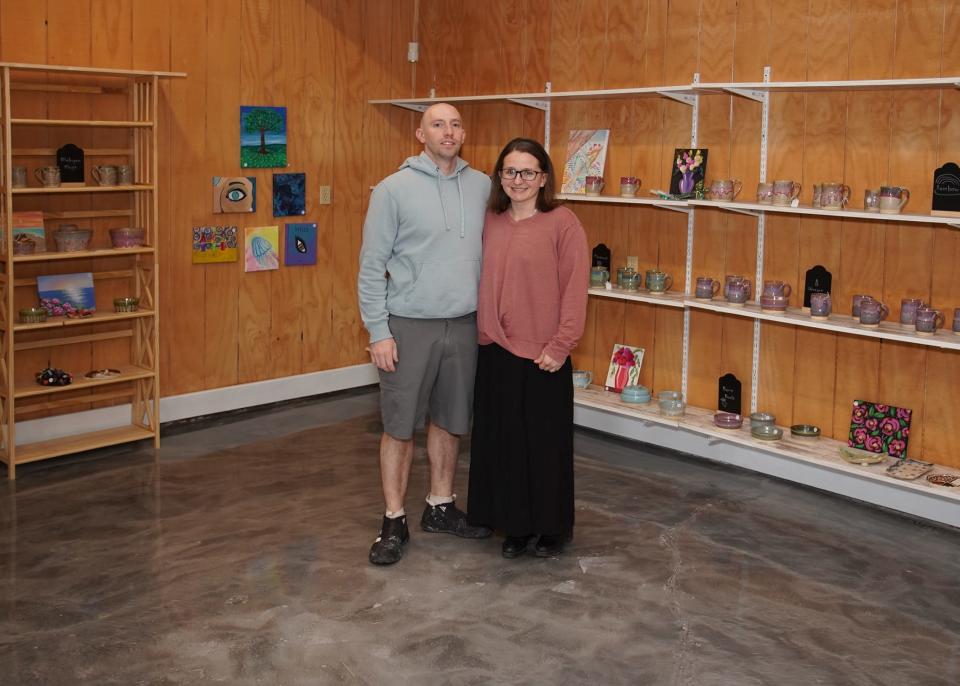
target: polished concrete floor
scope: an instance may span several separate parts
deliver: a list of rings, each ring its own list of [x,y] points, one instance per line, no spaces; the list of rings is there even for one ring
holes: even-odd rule
[[[382,513],[376,458],[379,427],[374,392],[362,391],[171,429],[158,454],[144,444],[24,467],[0,498],[0,684],[660,684],[890,684],[960,684],[960,534],[775,480],[589,433],[577,434],[577,525],[575,541],[560,558],[504,560],[499,538],[471,541],[414,530],[403,561],[390,568],[374,568],[365,560]],[[425,457],[418,451],[406,507],[417,521],[426,487]],[[465,493],[466,458],[457,481]]]

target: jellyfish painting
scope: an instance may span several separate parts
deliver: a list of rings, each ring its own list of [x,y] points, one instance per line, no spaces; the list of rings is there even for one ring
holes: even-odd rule
[[[279,230],[277,226],[267,227],[247,228],[245,235],[245,271],[249,272],[256,271],[273,270],[279,268],[278,248],[279,244]]]

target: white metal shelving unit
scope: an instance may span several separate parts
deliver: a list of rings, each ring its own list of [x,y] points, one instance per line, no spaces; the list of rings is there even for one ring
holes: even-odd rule
[[[576,390],[574,419],[577,424],[703,456],[716,461],[743,467],[950,525],[960,527],[960,490],[933,486],[923,479],[911,483],[884,476],[881,466],[863,467],[848,464],[837,455],[842,442],[826,438],[808,439],[790,437],[788,428],[782,441],[770,442],[754,439],[747,429],[731,432],[712,425],[712,410],[687,406],[687,414],[680,418],[662,417],[654,407],[623,403],[617,395],[594,388]],[[836,219],[922,223],[960,228],[960,219],[920,213],[881,214],[855,210],[826,210],[807,206],[787,207],[746,202],[688,201],[560,194],[559,199],[572,202],[647,206],[687,213],[688,227],[684,290],[655,296],[649,292],[590,287],[589,295],[683,309],[682,393],[686,399],[690,317],[691,310],[705,310],[755,319],[752,373],[752,411],[756,411],[762,321],[960,351],[960,336],[941,331],[932,336],[922,336],[896,323],[883,323],[876,329],[863,327],[851,317],[836,314],[820,321],[797,309],[781,313],[762,311],[756,302],[739,307],[715,300],[698,300],[692,296],[692,262],[696,208],[712,208],[756,216],[758,223],[756,283],[762,284],[765,221],[768,213],[821,216]],[[759,179],[765,182],[770,94],[919,89],[960,88],[960,77],[899,79],[771,82],[769,68],[765,68],[763,81],[701,83],[697,74],[690,84],[656,87],[555,92],[548,87],[541,93],[438,97],[368,101],[422,111],[435,102],[466,103],[515,103],[545,110],[544,144],[550,145],[550,103],[563,101],[663,97],[691,105],[691,147],[696,147],[700,95],[730,94],[756,101],[761,107]],[[957,469],[938,467],[937,471],[960,473]]]

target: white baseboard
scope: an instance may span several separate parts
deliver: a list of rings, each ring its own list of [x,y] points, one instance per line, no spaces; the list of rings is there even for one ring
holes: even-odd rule
[[[315,395],[379,383],[376,367],[368,363],[353,366],[166,397],[161,398],[160,407],[161,423],[174,421]],[[131,404],[120,405],[16,423],[16,444],[20,444],[64,437],[76,434],[128,425],[131,415]]]
[[[950,500],[903,487],[902,483],[890,478],[889,482],[859,477],[855,474],[842,473],[804,461],[726,441],[680,428],[676,428],[579,405],[574,406],[574,421],[576,425],[635,440],[680,451],[717,462],[736,466],[841,495],[914,516],[960,528],[960,504],[955,499]]]

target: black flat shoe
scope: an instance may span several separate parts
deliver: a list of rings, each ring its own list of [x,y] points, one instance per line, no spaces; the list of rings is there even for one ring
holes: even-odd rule
[[[560,535],[541,535],[538,540],[535,546],[535,554],[539,557],[556,557],[563,551],[564,545],[564,537]]]
[[[507,536],[502,545],[502,553],[503,557],[510,559],[518,557],[522,555],[526,552],[529,542],[533,537],[529,535],[524,536]]]

